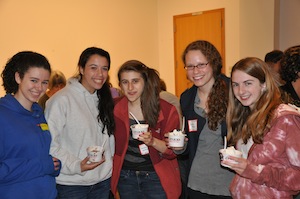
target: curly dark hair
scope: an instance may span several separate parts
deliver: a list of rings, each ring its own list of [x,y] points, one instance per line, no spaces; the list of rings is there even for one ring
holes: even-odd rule
[[[51,73],[51,68],[49,63],[46,57],[38,53],[30,51],[21,51],[16,54],[11,58],[8,61],[1,75],[3,82],[2,86],[3,85],[6,92],[7,93],[11,94],[15,94],[18,90],[19,86],[15,79],[15,73],[19,73],[21,80],[24,76],[24,75],[29,69],[33,67],[46,69],[47,70]]]
[[[284,51],[284,53],[283,57],[281,61],[281,67],[280,74],[282,79],[287,82],[291,82],[295,81],[299,78],[298,73],[299,71],[300,73],[300,45],[296,46],[291,47]]]
[[[188,52],[192,50],[199,50],[207,59],[211,66],[213,70],[213,77],[215,78],[215,82],[209,95],[208,100],[208,108],[209,110],[207,114],[208,121],[208,125],[211,130],[216,130],[221,121],[225,120],[227,108],[228,98],[228,87],[225,81],[220,77],[221,75],[222,63],[222,59],[220,54],[214,45],[207,41],[203,40],[198,40],[189,44],[184,51],[182,55],[182,59],[185,64],[185,57]]]

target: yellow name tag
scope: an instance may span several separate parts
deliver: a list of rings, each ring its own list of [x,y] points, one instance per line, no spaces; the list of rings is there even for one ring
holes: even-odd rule
[[[42,123],[39,125],[43,131],[49,130],[48,125],[49,124],[43,123]]]

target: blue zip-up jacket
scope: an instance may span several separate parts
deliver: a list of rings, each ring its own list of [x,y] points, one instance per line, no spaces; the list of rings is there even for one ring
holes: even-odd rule
[[[33,103],[31,112],[26,110],[12,95],[8,94],[0,99],[0,182],[0,199],[22,199],[26,198],[35,199],[55,199],[57,194],[56,188],[55,177],[59,174],[59,170],[55,172],[52,157],[49,153],[51,138],[43,112],[42,108],[37,103]]]

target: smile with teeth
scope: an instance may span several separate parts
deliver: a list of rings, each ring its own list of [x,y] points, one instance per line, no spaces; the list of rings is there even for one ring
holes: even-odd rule
[[[102,83],[102,80],[100,79],[95,79],[93,80],[97,83]]]
[[[198,76],[192,78],[195,80],[199,80],[203,78],[205,76],[203,75],[202,76]]]
[[[245,100],[249,99],[250,96],[248,95],[246,96],[240,96],[240,98],[241,100]]]
[[[35,91],[31,91],[33,90],[30,91],[32,95],[36,96],[40,96],[41,92]]]

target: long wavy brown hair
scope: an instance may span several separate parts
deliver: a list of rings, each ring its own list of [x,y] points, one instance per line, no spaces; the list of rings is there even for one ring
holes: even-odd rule
[[[222,65],[222,59],[220,54],[214,45],[207,41],[203,40],[198,40],[189,44],[184,51],[182,57],[183,63],[186,63],[185,57],[188,52],[194,50],[198,50],[205,56],[213,70],[213,75],[215,82],[212,88],[208,97],[207,104],[209,109],[207,115],[208,123],[208,127],[212,130],[216,130],[221,121],[226,119],[226,115],[228,99],[228,89],[226,84],[224,80],[220,77],[221,73]]]
[[[229,100],[227,116],[226,120],[228,128],[228,138],[233,145],[241,138],[245,144],[252,135],[253,142],[258,144],[262,143],[265,134],[269,128],[274,115],[274,111],[282,102],[279,89],[273,76],[267,64],[263,61],[258,58],[252,57],[248,57],[237,62],[232,69],[231,76],[237,70],[242,71],[249,75],[258,79],[260,83],[266,85],[266,89],[262,93],[259,100],[257,101],[252,110],[247,106],[243,106],[235,96],[233,92],[232,86],[230,86],[229,93]]]

